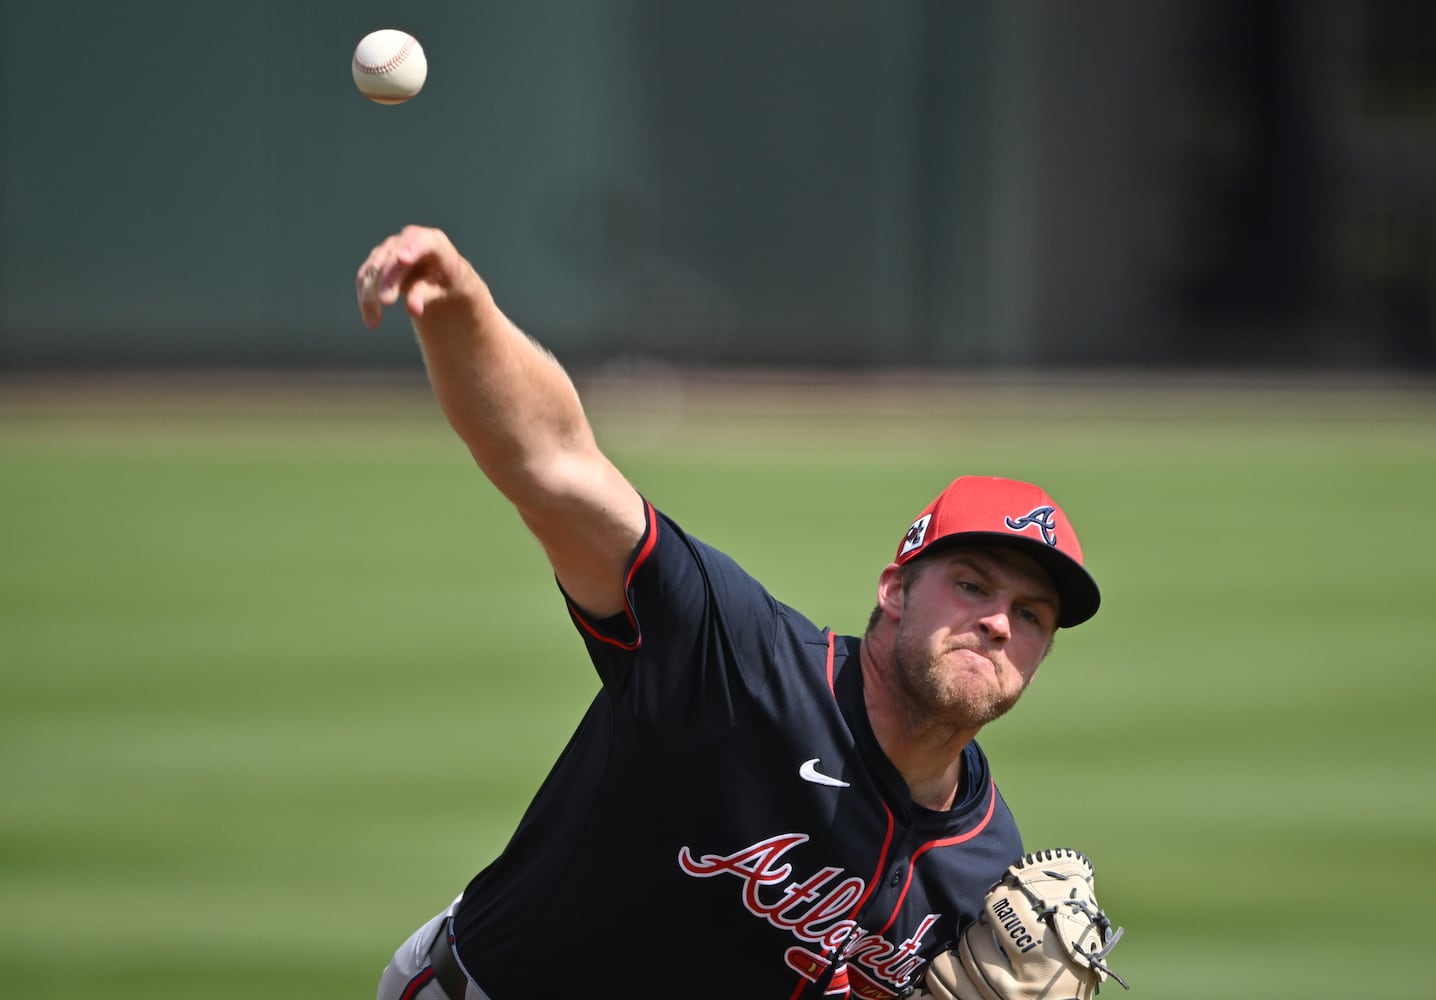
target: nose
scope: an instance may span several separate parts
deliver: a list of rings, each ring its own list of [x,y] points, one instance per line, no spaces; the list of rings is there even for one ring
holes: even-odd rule
[[[1011,637],[1010,618],[1006,606],[994,608],[979,619],[978,624],[983,633],[995,641],[1005,641]]]

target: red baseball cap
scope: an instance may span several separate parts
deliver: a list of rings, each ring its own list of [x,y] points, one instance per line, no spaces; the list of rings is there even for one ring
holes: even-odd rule
[[[950,483],[925,509],[906,531],[894,562],[905,566],[938,544],[959,541],[1011,545],[1035,559],[1047,571],[1060,595],[1059,627],[1072,627],[1091,618],[1099,608],[1101,592],[1083,565],[1082,549],[1067,517],[1047,493],[1033,484],[999,477],[963,476]]]

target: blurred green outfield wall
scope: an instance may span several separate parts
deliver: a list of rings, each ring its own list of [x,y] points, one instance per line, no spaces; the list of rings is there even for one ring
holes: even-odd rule
[[[9,365],[61,362],[364,362],[412,359],[403,339],[361,336],[351,302],[353,272],[371,244],[408,221],[447,227],[529,326],[562,350],[673,350],[680,356],[711,358],[744,353],[786,328],[797,338],[837,337],[850,354],[875,330],[907,336],[913,276],[912,122],[906,119],[926,8],[808,1],[773,13],[756,3],[698,6],[679,16],[644,0],[475,4],[350,2],[195,4],[175,1],[104,7],[79,20],[58,9],[12,4],[5,8],[3,355]],[[379,107],[361,99],[349,78],[349,53],[362,33],[384,24],[405,27],[424,43],[431,67],[425,93],[404,107]]]
[[[1436,358],[1436,215],[1429,178],[1436,163],[1436,56],[1417,45],[1421,5],[1335,0],[1250,5],[1236,0],[1090,0],[1079,5],[983,0],[731,0],[721,4],[631,0],[376,3],[372,0],[226,4],[147,0],[77,12],[62,5],[0,4],[0,366],[412,364],[406,338],[365,336],[350,304],[352,273],[371,244],[407,221],[446,227],[524,324],[569,358],[644,354],[681,362],[843,366],[1178,364],[1429,367]],[[424,94],[401,108],[370,105],[352,88],[347,61],[365,31],[389,25],[411,29],[427,48],[432,72]]]

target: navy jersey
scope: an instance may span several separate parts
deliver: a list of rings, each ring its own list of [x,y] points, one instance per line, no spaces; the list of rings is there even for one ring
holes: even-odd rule
[[[647,530],[627,572],[627,612],[594,622],[569,606],[603,685],[500,856],[470,881],[454,919],[455,949],[467,973],[494,1000],[570,997],[576,988],[612,995],[699,999],[897,996],[976,913],[987,889],[1022,852],[1019,833],[976,742],[965,749],[963,782],[953,809],[937,813],[912,803],[904,780],[878,746],[865,712],[858,640],[821,629],[777,600],[727,556],[697,540],[649,506]]]

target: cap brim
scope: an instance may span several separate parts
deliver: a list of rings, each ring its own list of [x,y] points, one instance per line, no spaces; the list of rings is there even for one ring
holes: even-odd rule
[[[1083,623],[1095,615],[1100,605],[1100,591],[1094,579],[1078,562],[1058,549],[1036,540],[999,532],[956,532],[942,537],[924,549],[922,555],[942,547],[964,543],[988,543],[1010,547],[1031,557],[1047,572],[1058,592],[1060,602],[1059,627],[1068,628]]]

